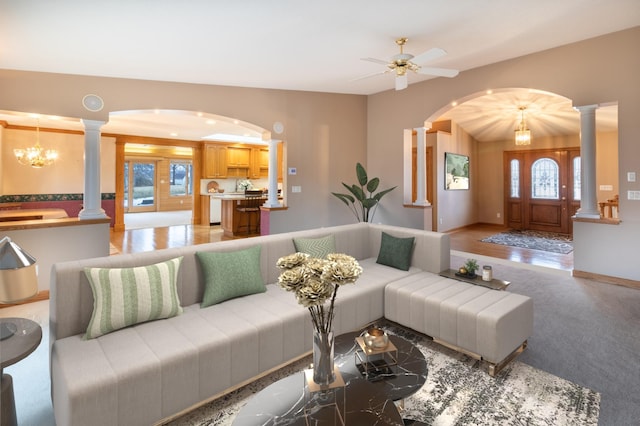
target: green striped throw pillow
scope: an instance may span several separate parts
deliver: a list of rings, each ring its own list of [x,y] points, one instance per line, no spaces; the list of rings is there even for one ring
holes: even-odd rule
[[[147,266],[128,268],[85,268],[85,273],[90,283],[94,298],[94,309],[84,339],[91,339],[136,324],[159,319],[173,317],[183,312],[177,293],[177,276],[183,257],[179,257],[167,261]]]

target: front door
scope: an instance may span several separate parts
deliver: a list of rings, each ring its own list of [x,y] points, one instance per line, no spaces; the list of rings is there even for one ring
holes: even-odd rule
[[[516,229],[545,231],[566,234],[572,234],[572,224],[571,217],[576,211],[579,206],[580,198],[580,175],[579,148],[568,148],[556,150],[541,150],[505,152],[505,183],[507,226]]]

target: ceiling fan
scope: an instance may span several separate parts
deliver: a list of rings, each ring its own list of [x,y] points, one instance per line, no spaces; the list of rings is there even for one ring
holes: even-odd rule
[[[357,80],[391,72],[396,74],[395,85],[395,90],[404,90],[408,85],[408,81],[407,74],[409,70],[418,74],[447,77],[451,78],[457,76],[460,71],[453,69],[426,67],[422,66],[422,64],[446,55],[446,51],[439,48],[433,48],[416,56],[404,52],[403,50],[408,38],[400,38],[395,41],[400,49],[400,53],[391,57],[390,61],[386,61],[374,58],[361,58],[363,60],[380,64],[387,66],[387,70],[364,76],[355,80]]]

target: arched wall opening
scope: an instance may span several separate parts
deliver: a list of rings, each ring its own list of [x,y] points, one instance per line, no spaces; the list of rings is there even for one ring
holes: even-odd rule
[[[447,231],[476,223],[505,224],[505,172],[503,166],[503,154],[508,151],[547,150],[569,147],[580,147],[580,113],[575,110],[571,100],[561,95],[539,90],[524,88],[503,88],[475,92],[444,105],[425,119],[422,127],[405,130],[403,157],[404,183],[404,205],[426,206],[424,228],[440,231]],[[596,112],[598,153],[597,160],[597,196],[599,202],[605,202],[618,194],[617,104],[601,105]],[[461,154],[469,157],[469,190],[446,190],[445,153]],[[424,137],[424,150],[431,150],[433,157],[429,159],[426,152],[422,155],[425,173],[422,193],[426,197],[428,187],[432,188],[430,196],[425,199],[416,199],[415,175],[420,166],[415,159],[415,149],[423,149],[419,144],[420,137]],[[532,145],[516,146],[514,142],[514,133],[521,119],[519,109],[526,106],[526,124],[532,134]],[[429,170],[426,164],[429,160],[432,166]]]

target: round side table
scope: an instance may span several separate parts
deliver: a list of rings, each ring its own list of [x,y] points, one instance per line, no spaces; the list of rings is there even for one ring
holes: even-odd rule
[[[1,373],[3,369],[20,361],[28,356],[37,348],[41,341],[42,337],[42,330],[39,324],[31,320],[23,318],[0,318],[0,328],[11,331],[0,341],[0,374],[1,400],[0,425],[17,425],[17,420],[14,395],[13,390],[13,378],[8,374]]]

